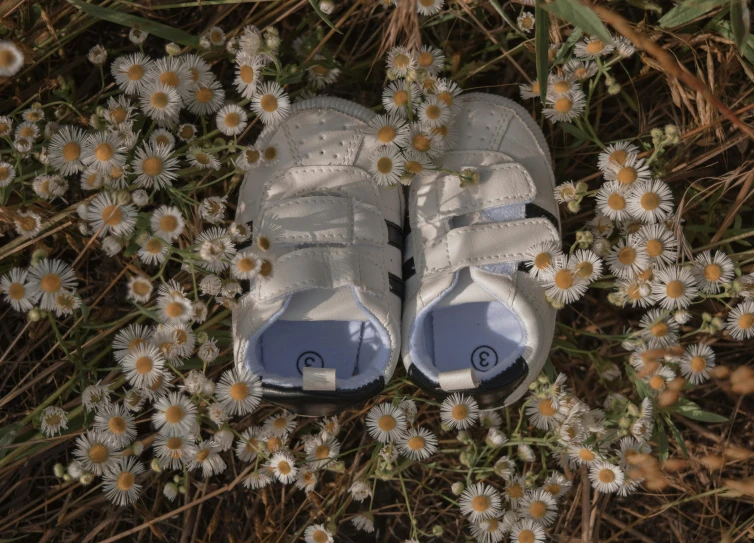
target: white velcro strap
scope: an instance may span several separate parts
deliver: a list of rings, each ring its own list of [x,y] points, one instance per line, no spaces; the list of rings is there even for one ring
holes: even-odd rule
[[[458,175],[442,175],[433,183],[423,185],[417,192],[417,224],[429,223],[449,217],[502,206],[534,201],[537,191],[530,174],[522,165],[514,162],[478,167],[480,182],[462,187]]]
[[[274,261],[272,276],[264,278],[260,278],[256,281],[257,299],[265,302],[300,291],[316,288],[338,288],[344,286],[353,286],[381,298],[388,292],[388,275],[380,259],[380,253],[373,248],[352,246],[348,247],[314,247],[297,250],[281,256]]]
[[[558,231],[547,218],[530,218],[511,222],[485,224],[476,224],[455,229],[426,246],[425,254],[424,277],[427,278],[441,274],[456,271],[465,267],[523,261],[526,253],[535,244],[548,241],[559,241]]]
[[[379,210],[374,206],[353,199],[334,196],[306,196],[275,202],[267,205],[263,211],[258,232],[269,239],[275,245],[311,243],[336,243],[350,245],[367,245],[383,247],[387,244],[387,226]]]
[[[332,391],[336,390],[336,370],[333,368],[326,368],[304,367],[302,371],[303,379],[303,390],[312,391]]]
[[[380,200],[377,188],[373,184],[369,173],[356,166],[302,166],[285,169],[265,184],[265,193],[261,199],[264,203],[283,200],[314,193],[336,195],[354,198],[363,202],[374,205],[379,205]]]
[[[441,389],[445,391],[466,390],[478,388],[479,382],[476,373],[472,368],[466,368],[452,371],[442,372],[438,373],[438,379]]]

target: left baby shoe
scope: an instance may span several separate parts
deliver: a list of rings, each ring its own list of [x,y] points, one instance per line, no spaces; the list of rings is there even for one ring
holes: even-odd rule
[[[401,301],[403,286],[401,278],[404,205],[402,190],[375,185],[369,172],[373,138],[365,138],[368,122],[376,116],[371,110],[346,100],[330,97],[317,97],[292,104],[290,115],[281,123],[265,128],[245,158],[259,161],[259,166],[248,171],[241,186],[235,221],[252,225],[253,239],[246,249],[240,247],[233,265],[255,278],[232,315],[235,363],[260,377],[265,399],[302,415],[327,416],[376,396],[393,375],[400,352]],[[258,248],[269,240],[273,257],[262,267],[267,254]]]

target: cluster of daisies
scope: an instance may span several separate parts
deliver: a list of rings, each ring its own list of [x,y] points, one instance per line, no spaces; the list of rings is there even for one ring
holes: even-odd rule
[[[438,14],[444,6],[445,0],[379,0],[379,3],[386,8],[395,6],[396,7],[402,2],[416,1],[416,11],[421,15],[428,16]],[[334,0],[319,0],[318,4],[319,10],[328,15],[332,14],[335,10],[337,6]]]
[[[382,185],[410,184],[413,175],[434,167],[434,162],[455,144],[454,116],[460,107],[459,96],[462,90],[453,81],[437,76],[444,69],[445,57],[440,49],[424,45],[419,51],[400,46],[392,48],[387,54],[387,71],[390,82],[383,91],[382,102],[386,113],[375,117],[368,125],[367,138],[374,148],[369,163],[369,169],[376,183]]]
[[[621,86],[610,74],[610,67],[623,59],[630,58],[635,52],[635,48],[631,42],[622,36],[613,38],[611,44],[597,37],[591,36],[580,40],[572,46],[563,44],[551,44],[548,54],[550,62],[554,62],[554,69],[549,73],[545,91],[546,99],[543,115],[553,123],[573,121],[581,116],[588,108],[588,97],[602,76],[609,94],[614,95],[621,92]],[[520,85],[520,94],[523,99],[540,98],[542,82],[536,80],[529,84]],[[534,27],[534,15],[526,12],[519,16],[518,24],[520,29],[526,32]],[[583,89],[584,84],[588,84],[590,92],[586,94]]]

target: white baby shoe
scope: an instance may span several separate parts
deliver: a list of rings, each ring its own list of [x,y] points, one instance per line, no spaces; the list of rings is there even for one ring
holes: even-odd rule
[[[465,173],[467,182],[462,185],[459,176],[447,172],[427,171],[413,178],[408,201],[410,232],[407,236],[403,276],[406,286],[403,320],[403,361],[413,382],[439,397],[458,392],[474,396],[482,409],[507,405],[520,398],[545,364],[553,338],[556,311],[549,304],[540,285],[522,267],[527,251],[537,244],[547,242],[560,243],[558,211],[553,192],[555,181],[545,137],[530,115],[518,103],[493,95],[474,93],[463,96],[463,105],[455,120],[458,144],[442,158],[442,169]]]
[[[300,414],[325,416],[378,395],[392,375],[400,353],[402,230],[404,205],[401,189],[374,185],[367,160],[374,151],[364,136],[366,125],[376,114],[357,104],[337,98],[319,97],[295,103],[287,120],[263,130],[255,146],[262,156],[260,165],[246,173],[239,198],[235,222],[253,224],[253,239],[248,250],[252,259],[261,257],[256,247],[260,236],[272,242],[272,275],[257,278],[233,314],[233,332],[236,363],[262,378],[264,398]]]

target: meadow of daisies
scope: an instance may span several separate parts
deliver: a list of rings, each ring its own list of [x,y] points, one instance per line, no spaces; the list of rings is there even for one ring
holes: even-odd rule
[[[754,42],[736,20],[749,15],[744,2],[631,2],[606,13],[572,0],[549,3],[418,0],[356,2],[162,3],[150,11],[120,0],[103,6],[74,0],[10,7],[0,15],[0,317],[0,539],[40,541],[166,540],[171,541],[462,541],[530,543],[549,541],[739,541],[754,529],[751,414],[754,379],[750,351],[754,330],[753,169],[749,158]],[[252,146],[259,132],[286,119],[293,101],[329,94],[357,101],[379,113],[367,130],[376,143],[370,169],[374,183],[402,189],[418,173],[431,169],[455,142],[454,117],[467,90],[504,94],[521,102],[541,124],[553,151],[564,243],[533,246],[525,265],[560,312],[551,357],[526,398],[508,409],[481,411],[473,399],[456,394],[441,403],[423,394],[399,370],[379,399],[327,419],[297,417],[261,400],[260,379],[233,364],[230,315],[251,285],[275,273],[275,245],[234,219],[239,184],[261,164],[275,164],[277,149]],[[668,74],[667,60],[636,48],[644,36],[661,45],[733,111],[721,112],[698,91]],[[473,170],[455,172],[461,185],[480,182]],[[639,23],[623,34],[621,19]]]

